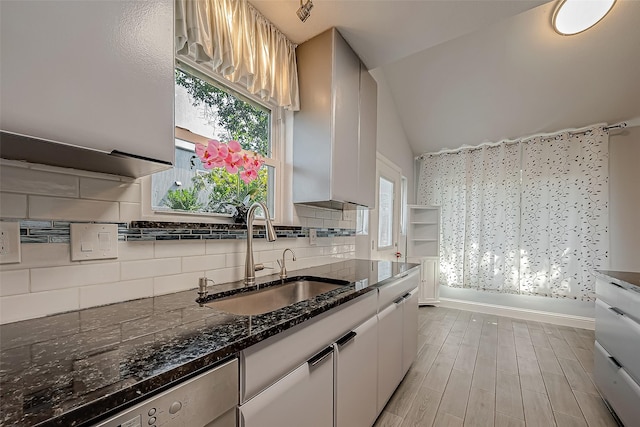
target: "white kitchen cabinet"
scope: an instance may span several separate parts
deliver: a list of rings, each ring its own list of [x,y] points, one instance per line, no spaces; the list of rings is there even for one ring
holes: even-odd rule
[[[296,48],[301,106],[294,119],[293,170],[293,202],[335,207],[346,202],[372,207],[375,199],[374,180],[370,175],[375,172],[377,97],[377,87],[375,81],[364,68],[359,59],[336,29],[332,28],[302,44]]]
[[[396,281],[384,286],[379,289],[378,306],[378,396],[377,400],[378,412],[382,410],[415,359],[417,351],[418,295],[419,272],[415,270]]]
[[[336,341],[335,348],[336,367],[335,371],[336,393],[335,398],[337,427],[370,427],[374,423],[378,413],[377,408],[378,337],[377,316],[372,316],[371,318]]]
[[[407,372],[417,356],[418,320],[418,301],[419,291],[417,287],[405,296],[402,304],[403,310],[403,347],[402,368],[403,376]]]
[[[440,222],[440,208],[436,206],[413,205],[409,205],[409,218],[407,242],[407,250],[408,262],[419,263],[422,271],[419,295],[419,304],[426,305],[439,304],[439,244]]]
[[[174,97],[173,0],[149,1],[0,1],[0,38],[2,42],[2,72],[0,76],[1,108],[0,127],[3,132],[2,156],[82,169],[127,174],[127,169],[108,170],[109,162],[147,161],[156,170],[169,167],[174,160]],[[16,139],[13,135],[25,135],[33,139]],[[133,167],[130,176],[142,173]]]
[[[239,408],[240,427],[278,427],[289,426],[328,427],[333,425],[334,415],[333,380],[334,382],[333,346],[326,348]]]
[[[378,314],[378,390],[377,403],[378,413],[380,413],[404,376],[402,363],[403,357],[403,339],[402,326],[403,324],[402,297],[398,297],[398,299]]]

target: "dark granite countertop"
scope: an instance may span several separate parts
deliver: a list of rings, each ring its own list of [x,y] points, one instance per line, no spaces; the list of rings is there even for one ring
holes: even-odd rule
[[[640,292],[640,272],[627,272],[617,271],[601,270],[597,270],[596,273],[597,277],[613,282],[625,288],[633,291]]]
[[[337,263],[290,272],[289,276],[313,276],[347,280],[350,284],[307,301],[303,301],[275,311],[255,316],[234,315],[207,307],[200,307],[196,302],[196,290],[187,291],[60,314],[0,326],[0,426],[77,426],[96,420],[169,387],[174,383],[233,355],[245,348],[372,290],[396,276],[418,266],[381,261],[348,260]],[[243,290],[241,281],[210,287],[210,293],[231,293]],[[260,284],[279,279],[275,275],[262,278]]]

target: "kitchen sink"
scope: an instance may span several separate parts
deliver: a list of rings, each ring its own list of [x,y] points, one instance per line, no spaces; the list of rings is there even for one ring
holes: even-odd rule
[[[309,279],[305,278],[291,281],[281,284],[254,291],[239,294],[214,300],[203,305],[238,315],[255,315],[262,314],[282,308],[295,303],[313,298],[317,296],[339,288],[349,283],[345,281],[324,281]]]

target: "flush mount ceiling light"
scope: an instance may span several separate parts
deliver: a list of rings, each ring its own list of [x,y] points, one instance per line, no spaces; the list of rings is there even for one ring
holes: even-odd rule
[[[311,9],[312,9],[314,5],[313,6],[312,0],[308,0],[307,2],[303,4],[303,0],[300,0],[300,8],[296,11],[297,15],[302,22],[306,21],[310,15]]]
[[[598,23],[612,8],[616,0],[562,0],[558,5],[553,15],[552,23],[555,30],[562,35],[572,35],[582,32]]]

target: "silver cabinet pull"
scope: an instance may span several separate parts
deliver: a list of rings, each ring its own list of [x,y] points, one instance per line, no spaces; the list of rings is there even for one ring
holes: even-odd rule
[[[609,356],[609,361],[617,367],[617,369],[623,368],[622,367],[622,366],[613,356]]]
[[[356,337],[357,333],[354,331],[350,331],[342,337],[337,340],[336,343],[340,348],[344,346],[350,342]]]
[[[616,307],[609,307],[609,311],[610,310],[616,313],[616,314],[624,316],[625,315],[624,311],[621,310]]]
[[[324,349],[309,359],[307,362],[311,367],[314,367],[320,363],[330,355],[334,350],[333,346],[329,346]]]

